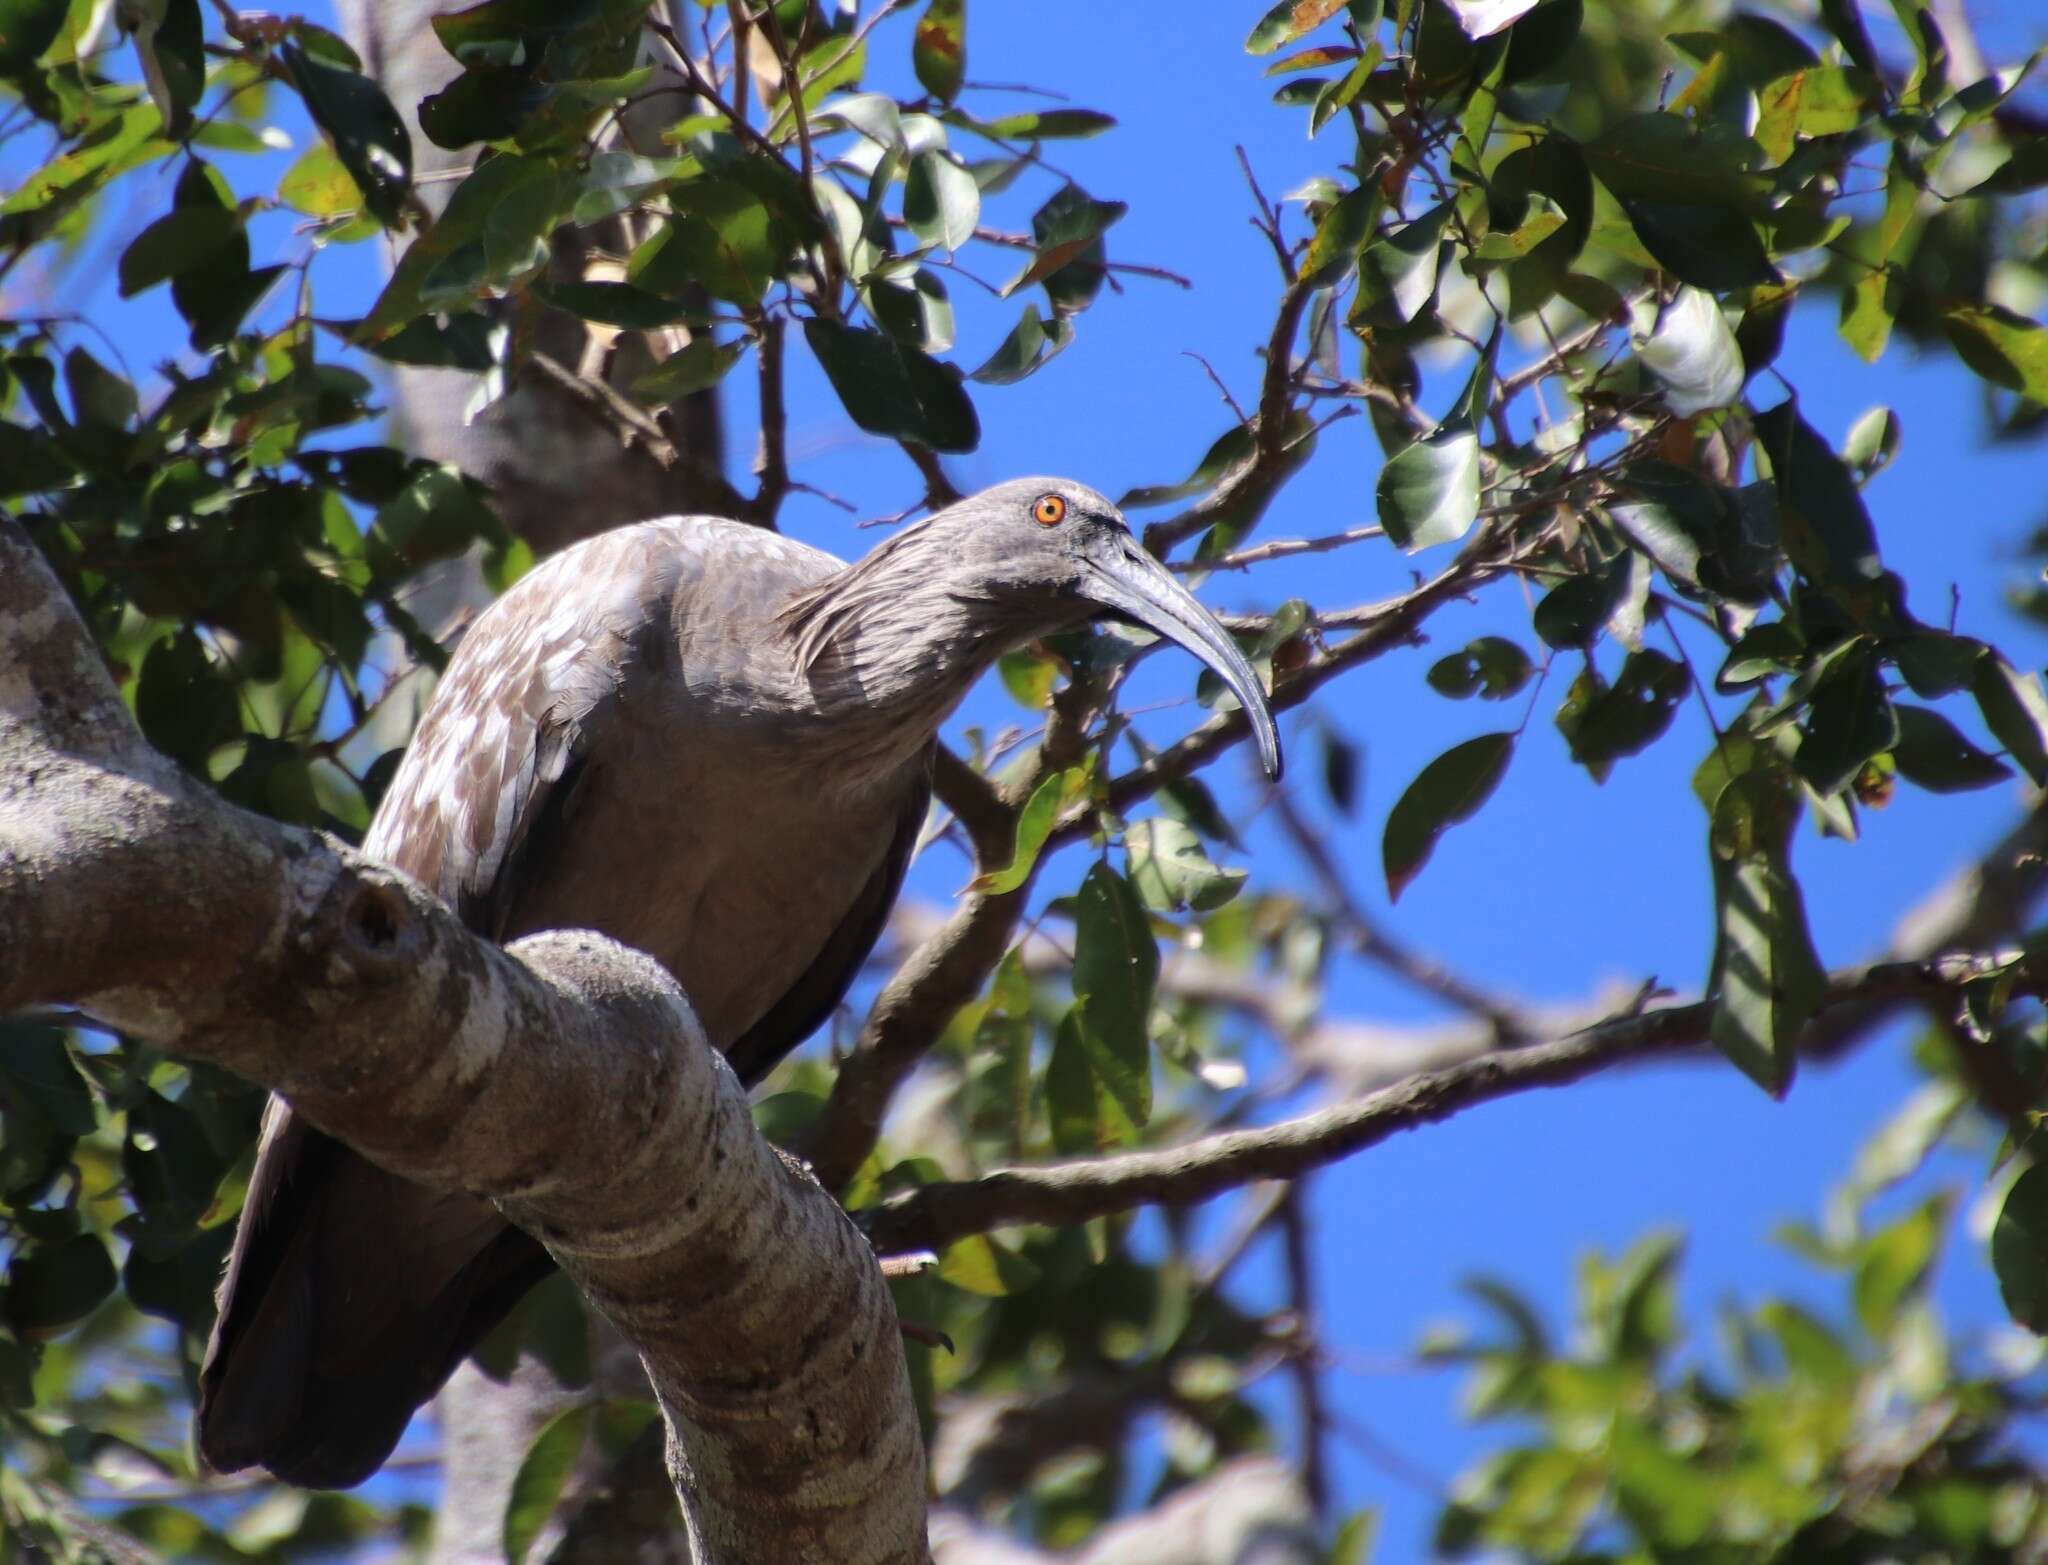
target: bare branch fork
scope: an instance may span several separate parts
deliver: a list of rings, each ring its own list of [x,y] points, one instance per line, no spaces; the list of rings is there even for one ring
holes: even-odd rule
[[[757,1134],[740,1084],[706,1041],[674,979],[650,959],[587,932],[547,933],[502,950],[473,934],[421,887],[333,842],[235,809],[146,746],[63,591],[17,522],[0,517],[0,930],[0,1009],[70,1003],[166,1051],[214,1062],[282,1092],[313,1122],[409,1180],[486,1196],[538,1238],[639,1351],[668,1425],[668,1465],[700,1559],[914,1562],[926,1559],[924,1464],[893,1303],[867,1244],[823,1189]]]

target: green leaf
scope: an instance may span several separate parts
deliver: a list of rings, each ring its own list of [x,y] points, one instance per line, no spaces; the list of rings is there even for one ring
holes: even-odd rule
[[[913,66],[917,79],[933,97],[949,104],[957,97],[964,80],[965,60],[965,0],[931,0],[916,29],[913,42]]]
[[[1599,567],[1586,574],[1569,577],[1550,590],[1538,603],[1531,620],[1538,635],[1547,645],[1561,650],[1588,646],[1617,607],[1626,583],[1626,573],[1612,566]]]
[[[1893,1335],[1903,1306],[1926,1282],[1946,1226],[1949,1198],[1944,1194],[1931,1198],[1902,1219],[1875,1232],[1862,1243],[1853,1281],[1853,1298],[1859,1321],[1872,1338],[1883,1343]]]
[[[1337,276],[1350,266],[1371,233],[1381,200],[1377,186],[1369,184],[1345,193],[1325,211],[1302,259],[1300,275],[1305,282],[1324,282]]]
[[[1029,376],[1067,347],[1073,339],[1073,328],[1068,320],[1056,314],[1049,319],[1042,318],[1035,304],[1027,304],[1017,324],[989,359],[969,374],[968,379],[987,384],[1012,384]]]
[[[1253,28],[1245,43],[1245,51],[1256,56],[1271,53],[1318,27],[1343,7],[1344,0],[1278,0]]]
[[[2038,674],[2018,672],[1995,651],[1985,651],[1976,664],[1971,688],[1988,727],[2037,786],[2048,787],[2048,706]]]
[[[1650,299],[1637,308],[1632,338],[1639,358],[1663,386],[1666,405],[1680,418],[1731,405],[1740,394],[1746,373],[1743,355],[1714,297],[1698,288],[1684,287],[1662,306]]]
[[[1143,908],[1128,881],[1100,860],[1091,867],[1076,896],[1073,983],[1081,1018],[1081,1031],[1091,1069],[1134,1124],[1143,1126],[1151,1110],[1150,1014],[1159,965],[1158,947]]]
[[[1071,1008],[1057,1029],[1044,1080],[1045,1101],[1054,1150],[1065,1156],[1092,1154],[1135,1141],[1138,1126],[1120,1105],[1116,1096],[1098,1076],[1084,1029],[1082,1007],[1078,1004]]]
[[[910,163],[903,201],[903,216],[915,235],[926,245],[935,245],[953,253],[972,239],[980,210],[980,191],[972,173],[947,153],[934,149],[919,153]]]
[[[806,340],[856,425],[871,434],[914,441],[940,452],[972,451],[979,442],[980,430],[977,414],[954,372],[914,347],[900,343],[878,331],[812,317],[804,325]]]
[[[52,1242],[39,1242],[15,1251],[8,1265],[5,1293],[0,1302],[6,1321],[16,1335],[26,1338],[48,1335],[87,1317],[114,1292],[119,1279],[102,1241],[92,1233],[80,1233]]]
[[[680,294],[697,282],[714,295],[745,305],[755,304],[785,262],[793,242],[787,227],[756,192],[736,179],[704,179],[680,186],[672,196],[676,211],[662,230],[635,252],[628,269],[628,280],[655,293]]]
[[[1032,260],[998,291],[1005,298],[1023,288],[1043,281],[1055,310],[1081,309],[1099,286],[1103,275],[1101,235],[1128,211],[1127,203],[1098,201],[1070,182],[1046,201],[1033,216],[1033,235],[1037,248]]]
[[[411,184],[411,143],[403,122],[380,87],[367,76],[332,66],[301,47],[287,44],[278,53],[289,77],[305,101],[310,114],[363,195],[365,207],[387,227],[400,227]]]
[[[592,1418],[592,1407],[578,1404],[553,1417],[536,1435],[524,1455],[507,1498],[502,1525],[503,1548],[508,1565],[522,1565],[527,1552],[556,1509],[570,1475],[585,1445]]]
[[[2013,1319],[2037,1335],[2048,1336],[2048,1164],[2038,1164],[2020,1175],[2007,1192],[1991,1239],[1991,1257],[2004,1302]]]
[[[330,146],[323,141],[310,148],[296,160],[280,181],[277,198],[285,206],[310,216],[329,217],[362,209],[362,195],[353,178]]]
[[[1367,273],[1375,290],[1389,300],[1399,321],[1408,323],[1426,308],[1435,292],[1443,233],[1455,205],[1447,200],[1365,248],[1361,261],[1362,272]]]
[[[1844,441],[1841,453],[1843,461],[1865,482],[1890,464],[1900,448],[1902,433],[1900,420],[1890,408],[1880,405],[1868,410],[1855,421]]]
[[[217,204],[181,205],[144,228],[123,252],[117,269],[120,296],[127,298],[213,259],[244,235],[238,212]]]
[[[1012,857],[1005,867],[980,873],[971,884],[971,889],[986,896],[1014,892],[1028,880],[1046,840],[1062,815],[1085,793],[1090,771],[1085,767],[1071,767],[1042,779],[1018,814]]]
[[[682,349],[666,357],[632,380],[627,393],[635,400],[649,406],[670,404],[718,383],[745,351],[745,344],[739,341],[720,343],[707,334],[693,337]]]
[[[1714,1008],[1709,1030],[1713,1041],[1736,1065],[1776,1097],[1788,1089],[1795,1065],[1797,1036],[1826,992],[1826,977],[1812,946],[1800,889],[1789,864],[1790,838],[1798,807],[1797,796],[1768,745],[1738,733],[1723,735],[1693,781],[1710,815],[1709,841],[1716,902],[1716,937],[1709,982]]]
[[[1489,223],[1497,231],[1519,232],[1527,222],[1538,198],[1550,202],[1565,218],[1564,225],[1507,266],[1510,317],[1520,318],[1542,307],[1562,288],[1592,229],[1595,201],[1592,177],[1578,145],[1562,137],[1554,136],[1511,151],[1495,168],[1489,187]],[[1603,308],[1586,312],[1602,316],[1612,315],[1613,310]]]
[[[1163,912],[1210,911],[1232,900],[1243,886],[1248,872],[1242,868],[1218,866],[1208,857],[1196,832],[1180,821],[1166,817],[1154,817],[1132,824],[1125,835],[1130,882],[1146,905]]]
[[[1455,421],[1402,449],[1384,463],[1377,487],[1378,515],[1391,540],[1408,552],[1463,537],[1477,518],[1480,488],[1479,440],[1471,425]]]
[[[937,1271],[938,1278],[968,1292],[985,1297],[1001,1297],[1028,1290],[1040,1279],[1039,1269],[1027,1257],[985,1235],[974,1235],[955,1243],[942,1253]]]
[[[1899,739],[1892,752],[1899,774],[1923,788],[1938,793],[1966,791],[1987,786],[2011,776],[2011,768],[1970,742],[1947,718],[1930,709],[1901,703],[1892,703],[1899,726]]]
[[[1956,353],[1980,376],[2040,403],[2048,403],[2048,328],[2000,305],[1949,309],[1942,319]]]
[[[999,140],[1082,139],[1102,134],[1116,125],[1117,121],[1110,115],[1086,109],[1052,109],[1018,113],[987,122],[968,122],[991,138]]]
[[[1462,742],[1431,761],[1402,794],[1389,814],[1383,837],[1383,864],[1391,901],[1397,899],[1430,859],[1439,838],[1450,826],[1470,819],[1484,804],[1503,778],[1516,739],[1512,733],[1492,733]]]

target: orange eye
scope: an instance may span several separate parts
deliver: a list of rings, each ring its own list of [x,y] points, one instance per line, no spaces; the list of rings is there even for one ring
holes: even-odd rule
[[[1057,525],[1064,520],[1068,509],[1066,500],[1058,494],[1046,494],[1036,499],[1032,512],[1034,519],[1041,525],[1049,527]]]

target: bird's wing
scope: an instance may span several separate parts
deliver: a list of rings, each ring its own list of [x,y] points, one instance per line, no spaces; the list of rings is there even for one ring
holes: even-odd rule
[[[517,889],[519,864],[538,825],[568,807],[593,734],[601,732],[629,677],[674,653],[666,606],[679,572],[695,558],[676,549],[677,524],[659,523],[620,529],[543,563],[508,591],[468,631],[382,803],[363,851],[406,872],[440,895],[471,927],[499,939]]]
[[[898,815],[889,849],[819,953],[789,991],[727,1051],[727,1058],[741,1082],[751,1087],[832,1014],[882,933],[921,833],[931,793],[931,751],[927,751],[916,785],[910,789]]]
[[[199,1380],[199,1445],[209,1465],[226,1472],[258,1463],[302,1486],[346,1486],[361,1480],[387,1457],[413,1411],[551,1264],[541,1247],[482,1202],[411,1186],[314,1130],[273,1098],[219,1299],[220,1308]],[[425,883],[477,930],[498,937],[536,824],[569,806],[578,769],[631,671],[674,653],[666,609],[679,572],[696,564],[687,524],[657,523],[612,532],[540,565],[485,612],[467,634],[374,820],[364,851]]]

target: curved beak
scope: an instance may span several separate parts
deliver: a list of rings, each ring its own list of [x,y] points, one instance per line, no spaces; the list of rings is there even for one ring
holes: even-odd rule
[[[1260,679],[1225,628],[1162,566],[1132,540],[1125,537],[1117,549],[1087,555],[1088,570],[1081,588],[1083,595],[1179,644],[1209,667],[1234,694],[1246,714],[1266,776],[1276,782],[1282,774],[1282,760],[1274,720]]]

